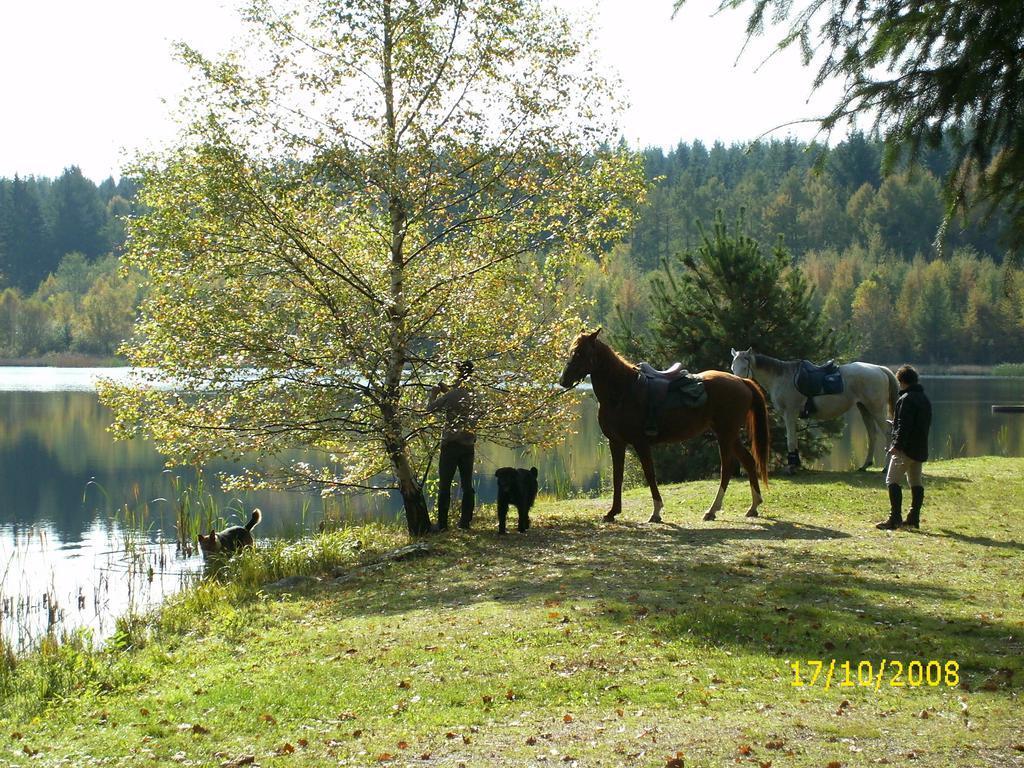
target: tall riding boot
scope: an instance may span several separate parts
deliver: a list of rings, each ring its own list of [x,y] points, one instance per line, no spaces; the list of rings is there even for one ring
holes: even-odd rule
[[[883,530],[894,530],[899,528],[902,523],[902,487],[898,484],[888,484],[888,491],[891,510],[888,520],[876,524],[876,528]]]
[[[437,504],[437,522],[433,528],[435,532],[447,530],[448,526],[449,509],[450,505],[450,491],[447,493],[439,493]]]
[[[787,457],[787,473],[792,474],[802,466],[798,450],[788,452]]]
[[[471,485],[463,490],[458,527],[462,529],[469,529],[474,515],[475,497],[475,491]]]
[[[904,524],[906,527],[919,528],[920,518],[920,513],[924,498],[924,486],[914,486],[911,488],[912,494],[912,502],[908,515]]]

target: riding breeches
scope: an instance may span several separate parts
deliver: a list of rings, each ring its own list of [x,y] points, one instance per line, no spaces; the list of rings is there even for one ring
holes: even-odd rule
[[[916,487],[923,486],[922,468],[923,462],[912,459],[896,449],[891,455],[891,459],[886,477],[886,485],[901,484],[904,477],[908,480],[910,487]]]

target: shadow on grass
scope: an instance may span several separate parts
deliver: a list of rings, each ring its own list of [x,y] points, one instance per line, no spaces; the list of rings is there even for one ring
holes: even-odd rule
[[[947,529],[941,529],[937,531],[919,530],[915,534],[933,538],[948,538],[966,544],[987,547],[992,547],[1024,551],[1024,543],[1016,541],[997,540],[989,537],[968,535]]]
[[[798,485],[833,485],[839,483],[855,488],[872,489],[885,489],[884,475],[878,470],[864,472],[854,471],[840,472],[804,469],[791,476],[783,475],[773,476],[772,481],[789,482]],[[935,489],[940,489],[970,483],[970,478],[955,476],[934,476],[927,474],[927,464],[924,475],[925,486]]]
[[[446,564],[432,557],[389,574],[389,587],[363,582],[358,604],[345,600],[339,610],[354,615],[400,614],[412,610],[461,607],[488,602],[543,610],[546,601],[578,607],[578,630],[586,633],[588,624],[622,630],[664,643],[684,638],[696,644],[793,659],[879,660],[883,659],[958,661],[967,684],[974,685],[1002,668],[1006,688],[1022,685],[1020,630],[1011,622],[976,614],[969,600],[950,583],[916,580],[911,567],[886,557],[837,552],[835,545],[823,551],[816,543],[846,539],[850,535],[822,526],[758,520],[742,527],[686,528],[674,525],[611,524],[571,521],[501,538],[491,531],[457,533],[450,546],[462,556]]]

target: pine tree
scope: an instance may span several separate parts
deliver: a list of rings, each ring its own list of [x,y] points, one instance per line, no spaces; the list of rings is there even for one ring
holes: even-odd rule
[[[110,249],[110,244],[104,232],[107,221],[106,211],[97,189],[92,182],[85,178],[78,167],[72,166],[66,170],[53,186],[53,211],[54,215],[53,236],[53,269],[66,253],[78,250],[93,260]]]
[[[51,233],[43,213],[41,200],[35,180],[25,180],[15,176],[10,188],[10,221],[5,264],[0,264],[0,269],[11,284],[26,292],[33,291],[38,284],[57,264],[52,258]]]
[[[800,270],[792,267],[792,257],[780,242],[767,256],[759,242],[745,234],[742,217],[730,230],[721,214],[717,215],[710,231],[702,230],[702,243],[695,249],[664,263],[660,272],[652,281],[653,322],[650,347],[655,363],[666,364],[679,360],[690,370],[729,369],[731,362],[730,348],[749,348],[782,359],[822,359],[836,355],[836,334],[824,324],[812,301],[812,291]],[[676,447],[658,454],[659,471],[676,478],[703,474],[717,466],[717,454],[711,444],[695,443],[681,451]],[[800,439],[804,454],[812,458],[822,454],[828,445],[802,425]],[[772,449],[784,456],[786,451],[784,430],[776,415]],[[825,435],[834,435],[841,431],[842,421],[822,423]]]

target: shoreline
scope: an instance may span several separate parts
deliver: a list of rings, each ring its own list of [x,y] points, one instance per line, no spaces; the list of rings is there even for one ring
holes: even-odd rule
[[[72,353],[64,353],[62,354],[49,354],[39,357],[28,356],[0,358],[0,367],[35,367],[58,368],[102,368],[129,367],[128,362],[123,358],[112,356],[92,355]]]

